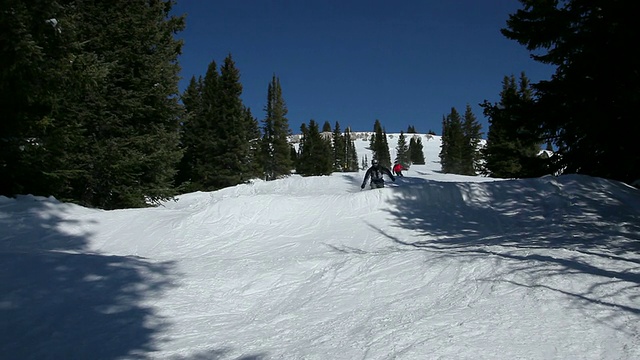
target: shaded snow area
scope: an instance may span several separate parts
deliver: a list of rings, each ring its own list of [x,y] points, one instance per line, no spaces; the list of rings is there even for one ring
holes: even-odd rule
[[[441,174],[438,161],[439,137],[422,140],[428,164],[412,166],[402,178],[380,190],[359,190],[365,172],[306,178],[295,176],[271,182],[258,181],[217,191],[186,194],[157,208],[102,211],[28,195],[12,199],[0,197],[0,354],[3,359],[502,359],[640,359],[640,191],[618,182],[578,175],[519,180],[502,180]],[[367,155],[366,140],[357,140],[359,156]]]

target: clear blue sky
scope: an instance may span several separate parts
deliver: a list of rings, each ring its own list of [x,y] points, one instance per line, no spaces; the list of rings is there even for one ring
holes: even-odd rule
[[[488,125],[478,104],[485,100],[498,101],[503,77],[524,71],[532,82],[550,78],[555,69],[533,61],[524,47],[502,36],[498,30],[506,26],[507,17],[521,7],[517,0],[222,0],[179,0],[173,10],[174,14],[186,14],[186,29],[177,35],[185,42],[179,61],[182,68],[180,90],[185,88],[192,76],[203,76],[211,61],[221,64],[227,55],[231,54],[240,73],[243,87],[243,102],[259,120],[264,119],[268,85],[273,74],[279,77],[288,111],[289,124],[294,133],[299,132],[300,125],[314,118],[321,126],[327,120],[333,126],[337,120],[343,129],[349,125],[355,131],[372,131],[375,120],[379,119],[388,133],[398,132],[413,124],[419,132],[433,130],[440,135],[442,117],[455,107],[461,114],[469,103],[487,135]]]

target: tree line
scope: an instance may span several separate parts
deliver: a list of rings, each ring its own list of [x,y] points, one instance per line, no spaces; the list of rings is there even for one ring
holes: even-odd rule
[[[534,60],[557,67],[551,78],[532,85],[523,73],[517,81],[513,75],[504,77],[500,100],[496,103],[485,102],[480,105],[490,124],[485,146],[475,153],[481,158],[475,165],[479,172],[493,177],[516,178],[575,173],[607,178],[632,183],[640,178],[640,157],[636,139],[640,126],[634,110],[640,103],[640,62],[636,61],[634,46],[640,33],[640,24],[632,17],[640,8],[640,2],[621,0],[601,0],[586,2],[577,0],[557,1],[540,1],[520,0],[523,8],[510,15],[501,33],[506,37],[526,47]],[[477,132],[463,128],[468,119],[459,120],[459,115],[453,111],[443,121],[443,147],[441,155],[444,171],[468,173],[470,169],[466,149],[477,149],[470,143]],[[554,151],[552,156],[539,156],[541,148]]]
[[[556,70],[551,79],[530,85],[534,91],[532,98],[524,94],[506,96],[504,104],[486,104],[484,112],[497,122],[505,124],[506,136],[517,137],[525,148],[533,143],[550,144],[557,154],[539,163],[523,156],[525,151],[517,153],[521,169],[514,168],[518,176],[536,176],[543,173],[576,173],[613,179],[631,183],[640,178],[640,158],[636,138],[640,130],[640,124],[634,110],[640,103],[640,66],[633,47],[640,33],[640,24],[632,17],[640,8],[640,3],[626,0],[600,0],[588,2],[575,0],[559,2],[535,2],[521,0],[525,8],[509,16],[505,28],[500,30],[504,36],[517,42],[533,52],[531,57],[537,61],[555,66]]]
[[[163,1],[79,1],[65,0],[36,2],[16,0],[4,2],[0,15],[0,107],[2,114],[0,125],[0,195],[29,194],[52,196],[90,206],[105,208],[135,207],[157,202],[175,194],[174,179],[181,156],[179,144],[178,122],[182,112],[178,99],[178,55],[183,44],[173,36],[184,28],[184,17],[170,16],[171,3]]]
[[[100,2],[65,0],[32,3],[25,0],[11,0],[0,13],[0,132],[0,194],[8,196],[31,193],[105,209],[148,206],[186,191],[213,190],[245,182],[253,178],[276,179],[295,171],[302,175],[320,175],[338,171],[356,171],[360,167],[350,128],[341,131],[339,122],[321,131],[314,119],[300,127],[301,139],[296,148],[289,140],[291,136],[280,80],[274,75],[267,87],[265,117],[259,121],[240,99],[242,91],[238,70],[230,54],[219,66],[212,61],[204,77],[192,78],[182,95],[178,89],[179,64],[182,42],[174,37],[185,27],[185,17],[169,14],[175,1],[147,0]],[[480,146],[481,130],[468,106],[462,117],[455,108],[443,118],[441,160],[444,172],[505,177],[528,177],[551,173],[580,173],[630,182],[640,177],[640,159],[634,143],[639,125],[632,112],[640,97],[639,74],[633,46],[640,25],[629,17],[640,4],[619,0],[601,0],[588,4],[575,0],[558,3],[521,1],[525,7],[509,17],[503,35],[539,53],[532,58],[558,67],[551,79],[531,85],[525,75],[505,77],[499,103],[480,104],[490,124],[485,147]],[[398,140],[396,161],[409,164],[423,163],[420,138],[410,136],[407,146],[404,131]],[[373,155],[384,165],[391,166],[386,133],[377,119],[369,145]],[[537,155],[544,144],[555,153],[546,159]]]

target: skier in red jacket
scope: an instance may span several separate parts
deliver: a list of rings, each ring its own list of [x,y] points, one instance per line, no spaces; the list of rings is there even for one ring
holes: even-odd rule
[[[393,172],[396,176],[403,177],[402,170],[403,170],[403,166],[400,163],[396,162],[396,163],[393,167]]]

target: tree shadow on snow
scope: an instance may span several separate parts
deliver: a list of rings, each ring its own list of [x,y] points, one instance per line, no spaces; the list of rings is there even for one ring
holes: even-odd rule
[[[214,350],[201,352],[197,354],[184,357],[183,356],[171,357],[170,360],[214,360],[229,359],[230,357],[231,349],[224,349],[220,350]],[[246,355],[234,358],[234,360],[258,360],[267,359],[267,354],[260,353],[258,354]]]
[[[399,239],[383,233],[397,244],[423,250],[439,252],[460,258],[464,256],[493,256],[522,263],[514,272],[526,273],[537,279],[559,275],[586,274],[597,276],[603,280],[585,293],[571,293],[575,297],[603,305],[608,304],[595,295],[598,289],[610,284],[621,287],[625,293],[636,294],[640,286],[640,192],[621,183],[585,176],[572,175],[568,176],[475,183],[437,182],[419,178],[405,179],[406,183],[394,189],[394,199],[389,211],[395,217],[397,226],[415,232],[417,237],[409,239]],[[640,307],[628,305],[637,303],[636,295],[628,295],[624,303],[610,303],[618,309],[640,315]],[[544,249],[558,249],[551,257],[548,252],[535,253]],[[567,293],[563,288],[556,291]]]
[[[18,201],[0,197],[0,352],[5,359],[95,359],[144,358],[146,353],[154,350],[168,322],[142,303],[146,299],[159,295],[172,284],[173,263],[169,262],[155,263],[142,258],[129,256],[112,256],[86,251],[92,233],[67,234],[59,229],[80,229],[92,220],[75,221],[67,214],[75,205],[61,204],[53,199],[23,197]]]

